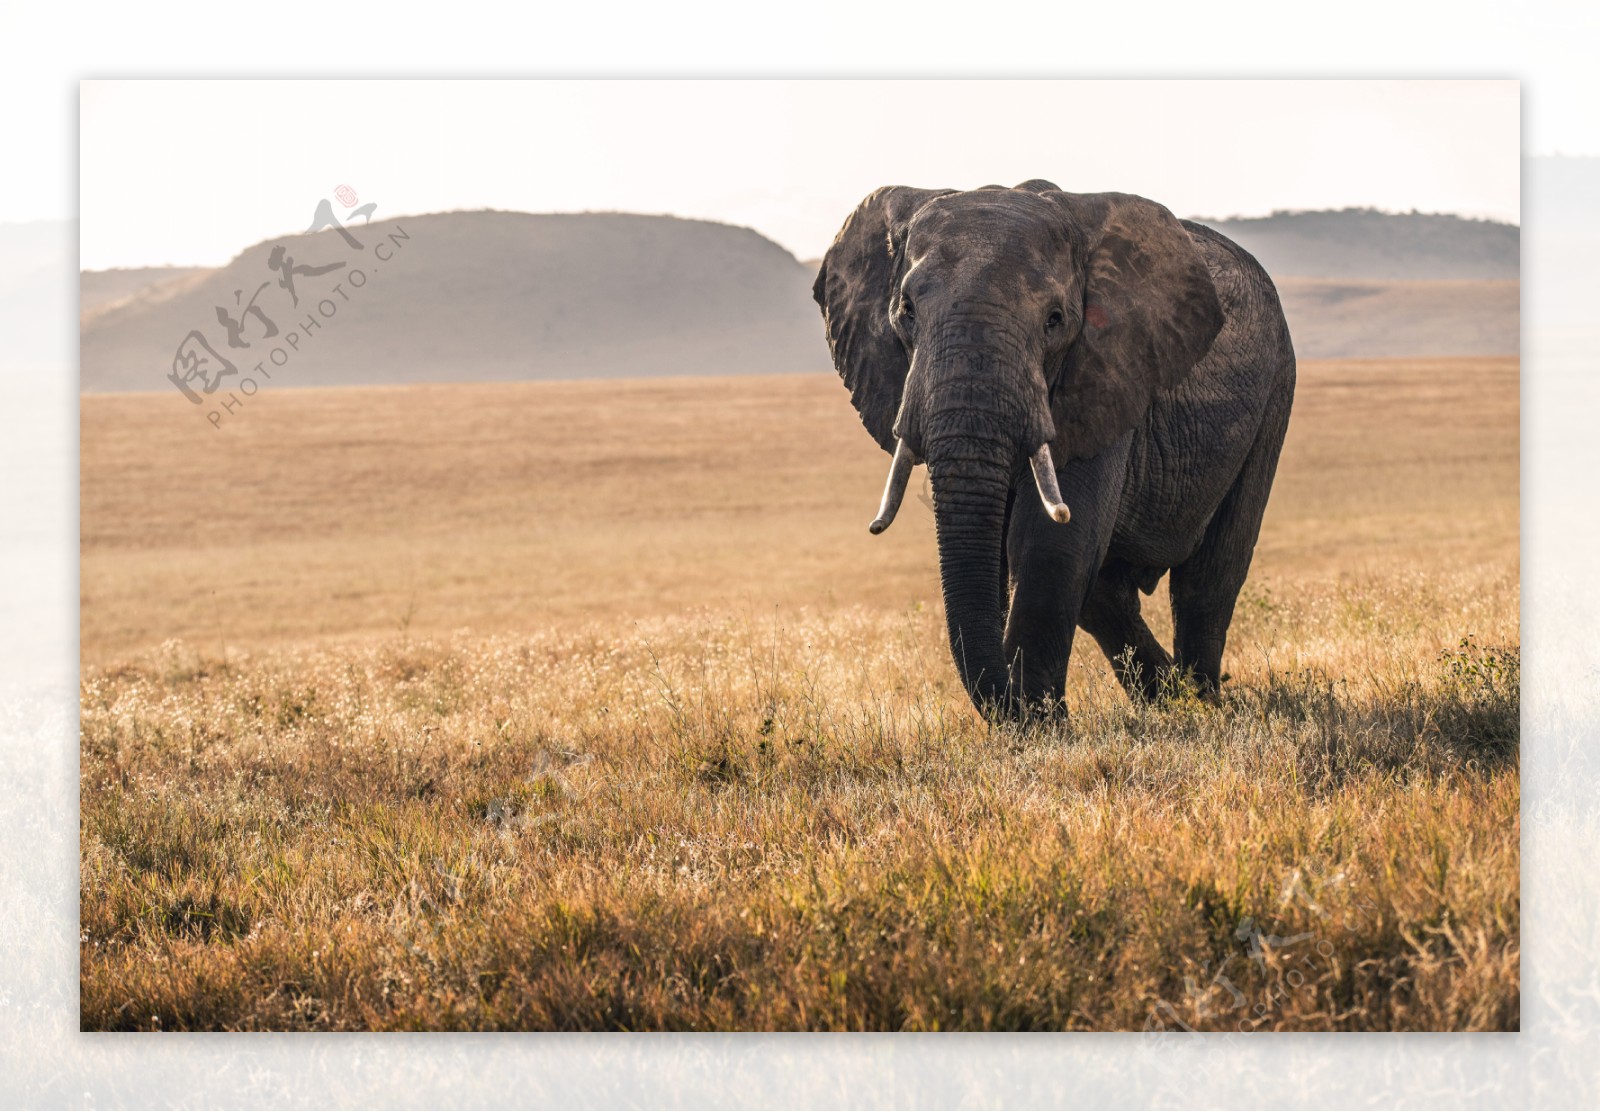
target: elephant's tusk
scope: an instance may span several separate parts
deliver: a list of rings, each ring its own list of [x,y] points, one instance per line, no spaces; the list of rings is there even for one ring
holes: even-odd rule
[[[1030,462],[1038,490],[1047,514],[1055,521],[1064,524],[1070,520],[1070,511],[1067,505],[1063,502],[1048,443],[1044,443],[1031,457]]]
[[[897,441],[890,471],[877,516],[869,526],[869,531],[874,535],[880,534],[889,527],[896,515],[903,499],[913,467],[919,462],[903,439]]]

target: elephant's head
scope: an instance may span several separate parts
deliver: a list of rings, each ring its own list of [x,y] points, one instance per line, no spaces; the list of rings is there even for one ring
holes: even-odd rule
[[[1183,227],[1166,208],[1131,194],[1068,194],[1041,180],[1009,189],[990,187],[968,192],[889,187],[873,192],[847,220],[824,259],[813,292],[824,313],[832,354],[866,429],[894,458],[874,534],[891,522],[914,464],[926,460],[933,488],[942,583],[952,650],[968,691],[981,709],[1012,704],[1008,662],[1003,659],[1003,543],[1009,492],[1033,483],[1057,529],[1073,528],[1059,492],[1054,464],[1101,453],[1142,419],[1155,393],[1180,381],[1208,349],[1223,324],[1222,310],[1207,268]]]

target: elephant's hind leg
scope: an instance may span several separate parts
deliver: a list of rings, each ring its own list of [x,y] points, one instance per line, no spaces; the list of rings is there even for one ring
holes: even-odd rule
[[[1202,542],[1193,557],[1171,571],[1170,588],[1175,636],[1175,666],[1190,669],[1203,694],[1220,689],[1222,657],[1237,598],[1248,574],[1272,484],[1289,415],[1289,405],[1286,401],[1273,412],[1269,412],[1255,443],[1233,485],[1208,526]]]
[[[1080,615],[1079,624],[1095,639],[1111,662],[1118,679],[1131,696],[1152,699],[1158,694],[1163,676],[1174,663],[1142,618],[1138,592],[1139,572],[1127,563],[1113,560],[1106,563],[1100,570]]]

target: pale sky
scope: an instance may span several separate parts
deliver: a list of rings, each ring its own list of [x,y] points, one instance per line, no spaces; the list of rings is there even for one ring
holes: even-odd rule
[[[1113,190],[1145,194],[1184,216],[1262,215],[1274,209],[1358,206],[1454,213],[1520,222],[1519,85],[1514,81],[532,81],[528,82],[84,81],[81,91],[80,263],[86,269],[167,264],[218,265],[254,242],[306,228],[317,201],[347,183],[382,216],[485,207],[535,212],[617,210],[706,218],[753,227],[804,259],[821,254],[850,210],[867,192],[882,184],[967,188],[1043,176],[1074,192]]]

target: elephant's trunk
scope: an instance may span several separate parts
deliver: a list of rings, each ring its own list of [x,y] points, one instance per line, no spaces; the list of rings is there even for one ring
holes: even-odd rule
[[[1022,704],[1003,647],[1008,594],[1004,551],[1010,495],[1023,460],[1034,457],[1036,482],[1051,514],[1061,521],[1066,515],[1047,449],[1041,449],[1054,435],[1042,376],[1024,371],[1035,358],[1012,330],[968,317],[953,317],[926,339],[926,362],[914,360],[897,432],[926,459],[933,490],[936,529],[948,633],[953,657],[969,695],[984,714],[1017,714]]]
[[[965,686],[974,703],[985,713],[1010,713],[1014,703],[1003,647],[1004,570],[1002,557],[1010,467],[999,444],[965,438],[929,444],[928,457],[934,492],[936,525],[942,586],[951,651]]]

